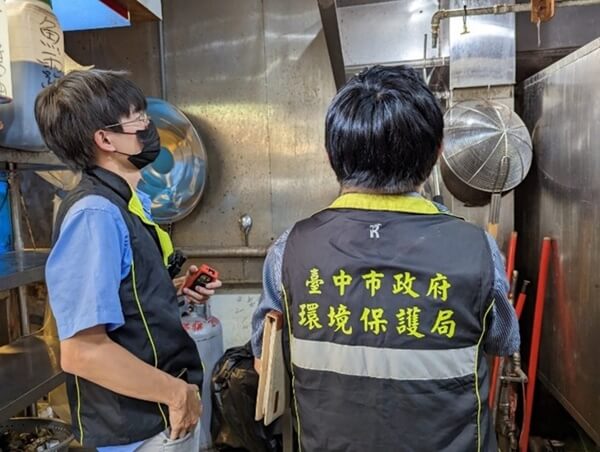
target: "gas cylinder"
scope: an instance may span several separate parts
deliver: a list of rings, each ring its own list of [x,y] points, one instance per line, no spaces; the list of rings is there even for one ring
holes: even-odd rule
[[[52,10],[50,0],[7,0],[5,5],[8,22],[8,31],[10,51],[13,101],[0,107],[0,120],[5,125],[0,132],[0,146],[35,151],[45,150],[45,146],[35,120],[34,111],[35,98],[40,91],[63,75],[64,67],[64,41],[63,34],[57,19]]]
[[[184,328],[195,342],[203,365],[204,378],[202,389],[202,395],[203,411],[201,419],[201,450],[211,450],[212,445],[212,441],[210,429],[212,410],[211,403],[211,390],[210,390],[212,374],[215,365],[224,353],[223,336],[222,327],[220,321],[215,317],[211,315],[209,301],[202,303],[189,303],[187,308],[182,315],[182,323]]]

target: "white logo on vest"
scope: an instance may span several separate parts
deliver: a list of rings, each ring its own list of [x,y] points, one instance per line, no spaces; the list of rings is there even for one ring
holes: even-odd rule
[[[379,239],[380,237],[379,230],[382,225],[380,224],[372,224],[371,226],[370,224],[369,238],[372,239]]]

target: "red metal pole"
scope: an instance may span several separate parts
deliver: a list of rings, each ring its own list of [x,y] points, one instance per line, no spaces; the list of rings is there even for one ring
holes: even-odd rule
[[[528,447],[535,388],[542,328],[542,324],[546,290],[551,248],[551,238],[545,237],[543,240],[537,286],[534,319],[533,324],[531,344],[531,350],[529,360],[528,374],[527,397],[524,414],[523,430],[521,434],[520,443],[521,452],[528,452]]]
[[[518,234],[516,231],[513,231],[510,238],[507,256],[507,261],[506,270],[507,278],[510,283],[515,265],[516,253]]]
[[[520,319],[525,303],[527,296],[526,291],[530,281],[526,280],[525,280],[521,289],[521,291],[518,297],[516,305],[516,311],[517,319],[521,320]]]

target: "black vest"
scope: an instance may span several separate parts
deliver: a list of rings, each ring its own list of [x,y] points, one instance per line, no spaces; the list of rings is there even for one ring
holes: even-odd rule
[[[79,200],[90,195],[102,196],[118,207],[127,226],[133,255],[131,271],[121,282],[119,294],[125,321],[125,325],[107,334],[111,339],[143,361],[176,377],[186,368],[182,378],[201,387],[203,376],[202,365],[194,342],[182,328],[175,289],[166,267],[167,260],[172,251],[172,245],[168,235],[145,217],[140,200],[124,179],[113,173],[99,168],[84,173],[79,186],[69,193],[61,204],[56,220],[54,241],[58,236],[63,220],[69,209]],[[67,385],[75,435],[79,442],[87,446],[104,446],[126,444],[147,439],[168,428],[168,406],[122,396],[76,376],[68,375]]]
[[[290,233],[285,249],[282,275],[287,326],[284,330],[286,360],[290,366],[295,420],[302,451],[487,452],[497,449],[487,405],[489,386],[488,368],[482,348],[488,316],[492,306],[493,263],[490,250],[483,230],[452,216],[441,213],[434,204],[422,198],[407,196],[346,194],[340,197],[330,208],[296,224]]]

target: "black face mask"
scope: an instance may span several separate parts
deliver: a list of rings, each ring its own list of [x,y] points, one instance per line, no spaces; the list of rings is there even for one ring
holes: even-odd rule
[[[124,155],[128,155],[128,159],[137,169],[141,170],[156,160],[160,152],[160,139],[158,131],[153,121],[150,120],[146,129],[139,130],[133,133],[129,132],[121,132],[119,133],[130,135],[136,135],[139,141],[142,146],[142,150],[139,154],[131,155],[116,151]]]

